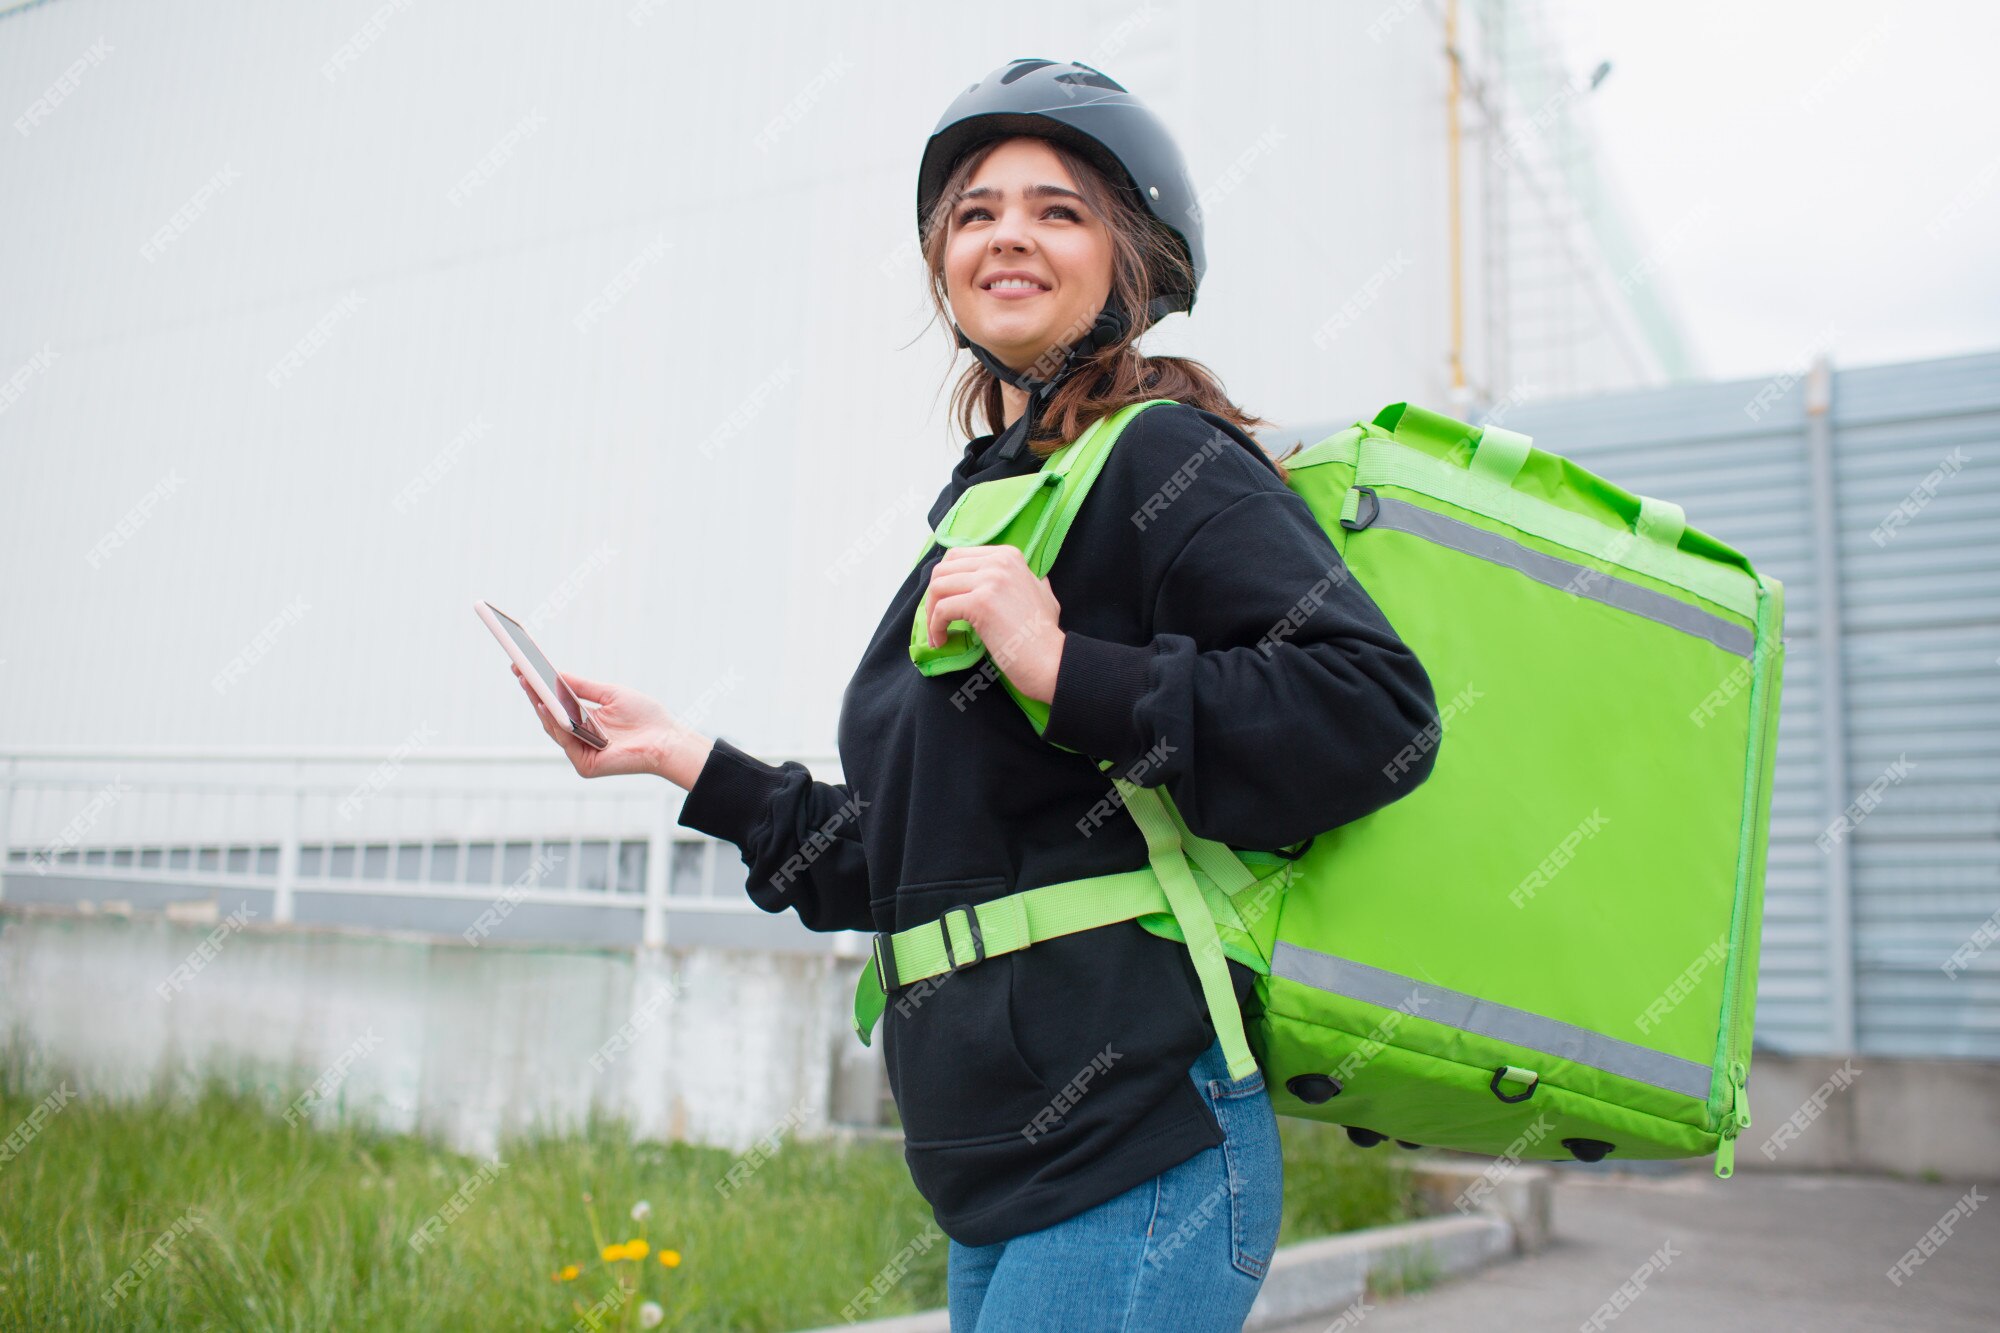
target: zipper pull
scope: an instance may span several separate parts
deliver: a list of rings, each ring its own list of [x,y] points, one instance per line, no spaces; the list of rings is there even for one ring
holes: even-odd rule
[[[1747,1071],[1741,1061],[1733,1061],[1730,1066],[1729,1076],[1732,1093],[1731,1104],[1723,1119],[1716,1156],[1714,1172],[1718,1179],[1728,1179],[1733,1175],[1736,1139],[1743,1129],[1750,1127],[1751,1119],[1747,1096]]]

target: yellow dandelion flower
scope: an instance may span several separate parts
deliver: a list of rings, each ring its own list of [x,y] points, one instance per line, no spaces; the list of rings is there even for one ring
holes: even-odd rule
[[[681,1262],[681,1255],[677,1250],[663,1249],[658,1252],[657,1258],[662,1265],[670,1268],[677,1267]]]
[[[613,1262],[625,1258],[625,1247],[621,1244],[604,1246],[601,1252],[601,1258],[607,1262]]]
[[[625,1248],[629,1257],[638,1260],[643,1260],[650,1252],[650,1247],[644,1239],[634,1238],[626,1243]]]
[[[580,1275],[580,1266],[570,1263],[551,1275],[553,1281],[567,1282],[575,1280]]]

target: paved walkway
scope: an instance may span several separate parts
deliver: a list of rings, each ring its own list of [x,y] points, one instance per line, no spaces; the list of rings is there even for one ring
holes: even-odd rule
[[[1984,1330],[2000,1329],[2000,1181],[1981,1183],[1974,1211],[1954,1219],[1950,1236],[1895,1286],[1885,1274],[1966,1195],[1969,1184],[1918,1184],[1878,1178],[1744,1173],[1720,1182],[1704,1167],[1669,1176],[1637,1177],[1562,1171],[1554,1202],[1554,1239],[1545,1251],[1424,1292],[1372,1303],[1359,1319],[1324,1319],[1287,1328],[1284,1333],[1348,1333],[1402,1333],[1407,1330],[1613,1330],[1617,1333],[1700,1330],[1704,1333],[1767,1333],[1774,1330]],[[1635,1299],[1617,1295],[1628,1280],[1640,1290]],[[1625,1308],[1601,1308],[1617,1298]]]

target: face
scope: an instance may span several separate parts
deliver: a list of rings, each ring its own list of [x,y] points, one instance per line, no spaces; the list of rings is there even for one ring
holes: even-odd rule
[[[1106,222],[1089,208],[1060,158],[1044,140],[1018,137],[995,147],[975,172],[950,213],[944,259],[947,293],[955,320],[971,340],[989,349],[1013,370],[1029,370],[1049,349],[1067,346],[1088,330],[1111,291],[1113,250]],[[1028,283],[992,284],[1001,275],[1025,277]]]

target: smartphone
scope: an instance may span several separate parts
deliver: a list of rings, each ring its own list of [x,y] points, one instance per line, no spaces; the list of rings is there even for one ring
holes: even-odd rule
[[[566,719],[570,730],[578,739],[600,750],[608,746],[608,741],[524,627],[484,599],[474,602],[474,611],[489,628],[513,662],[521,668],[524,678],[553,716]]]

